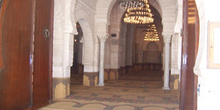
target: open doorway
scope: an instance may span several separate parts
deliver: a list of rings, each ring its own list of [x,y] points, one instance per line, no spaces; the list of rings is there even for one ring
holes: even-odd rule
[[[73,40],[74,44],[73,59],[73,65],[71,67],[71,85],[83,85],[83,69],[84,67],[82,63],[82,56],[83,46],[82,41],[81,41],[83,36],[83,32],[81,27],[79,23],[77,21],[76,26],[78,34],[79,35],[74,35],[74,40],[73,38],[74,42]]]

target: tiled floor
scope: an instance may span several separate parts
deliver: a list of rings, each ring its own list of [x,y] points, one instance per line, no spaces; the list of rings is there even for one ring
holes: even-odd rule
[[[121,77],[120,80],[115,81],[111,80],[109,81],[105,81],[106,86],[102,87],[89,87],[81,86],[82,82],[82,78],[80,75],[76,76],[71,79],[71,95],[65,99],[59,100],[55,100],[53,104],[47,106],[39,110],[179,110],[178,97],[178,90],[161,90],[163,84],[160,73],[154,72],[139,72],[134,74],[129,74]]]

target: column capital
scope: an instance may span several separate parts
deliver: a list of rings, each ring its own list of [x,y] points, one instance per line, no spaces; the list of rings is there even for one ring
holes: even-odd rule
[[[164,43],[170,43],[171,41],[171,39],[172,35],[163,35]]]
[[[104,35],[97,35],[99,39],[100,42],[105,42],[107,39],[108,38],[108,34]]]

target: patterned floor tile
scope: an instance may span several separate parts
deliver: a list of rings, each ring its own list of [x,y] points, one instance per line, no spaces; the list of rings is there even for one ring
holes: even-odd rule
[[[159,72],[154,72],[141,72],[134,74],[135,73],[130,73],[127,75],[122,76],[120,80],[113,80],[105,81],[105,87],[90,87],[82,86],[82,76],[79,75],[71,79],[71,95],[66,98],[45,107],[39,110],[179,110],[178,97],[178,90],[163,90],[162,74]]]

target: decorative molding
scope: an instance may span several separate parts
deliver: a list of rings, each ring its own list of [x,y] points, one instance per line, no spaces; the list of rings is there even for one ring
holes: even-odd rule
[[[88,77],[89,79],[89,84],[90,86],[94,86],[98,84],[95,84],[95,78],[99,76],[99,73],[97,72],[84,72],[84,75]]]
[[[101,43],[106,41],[108,39],[108,35],[98,35],[99,40]]]
[[[69,89],[70,83],[70,78],[53,78],[53,98],[55,99],[59,98],[57,99],[64,98],[70,94],[70,87]]]

